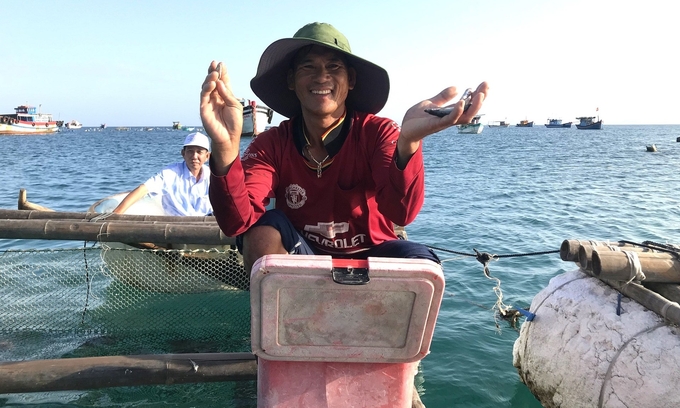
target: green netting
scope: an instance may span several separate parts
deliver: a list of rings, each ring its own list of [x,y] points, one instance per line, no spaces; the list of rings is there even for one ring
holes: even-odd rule
[[[196,352],[241,352],[250,350],[250,310],[248,286],[249,280],[243,269],[242,261],[235,249],[152,250],[136,249],[120,244],[99,243],[92,247],[48,250],[0,250],[0,361],[26,360],[69,357]]]

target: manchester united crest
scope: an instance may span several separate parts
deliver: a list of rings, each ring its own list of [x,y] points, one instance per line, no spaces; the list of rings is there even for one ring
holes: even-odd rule
[[[286,189],[285,195],[287,204],[290,208],[295,209],[301,208],[307,200],[306,193],[305,189],[296,184],[290,184]]]

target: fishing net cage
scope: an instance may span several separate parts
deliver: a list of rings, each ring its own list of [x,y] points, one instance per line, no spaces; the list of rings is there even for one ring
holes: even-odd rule
[[[0,361],[14,361],[57,358],[179,353],[250,352],[250,314],[249,277],[244,271],[242,259],[237,250],[231,246],[207,249],[139,249],[122,244],[101,242],[78,244],[73,242],[73,248],[31,249],[5,249],[0,251]]]

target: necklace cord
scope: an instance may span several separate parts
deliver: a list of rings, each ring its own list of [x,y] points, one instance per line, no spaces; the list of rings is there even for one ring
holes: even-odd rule
[[[317,161],[313,155],[310,150],[310,144],[307,144],[305,147],[307,154],[312,161],[317,165],[317,178],[321,178],[323,164],[329,159],[330,155],[328,153],[326,156],[323,160],[319,161]]]

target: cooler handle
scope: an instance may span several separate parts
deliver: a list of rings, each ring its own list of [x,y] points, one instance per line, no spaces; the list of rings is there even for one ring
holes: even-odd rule
[[[368,275],[368,260],[344,259],[332,259],[332,277],[334,281],[339,284],[350,285],[364,285],[369,283],[370,279]]]

